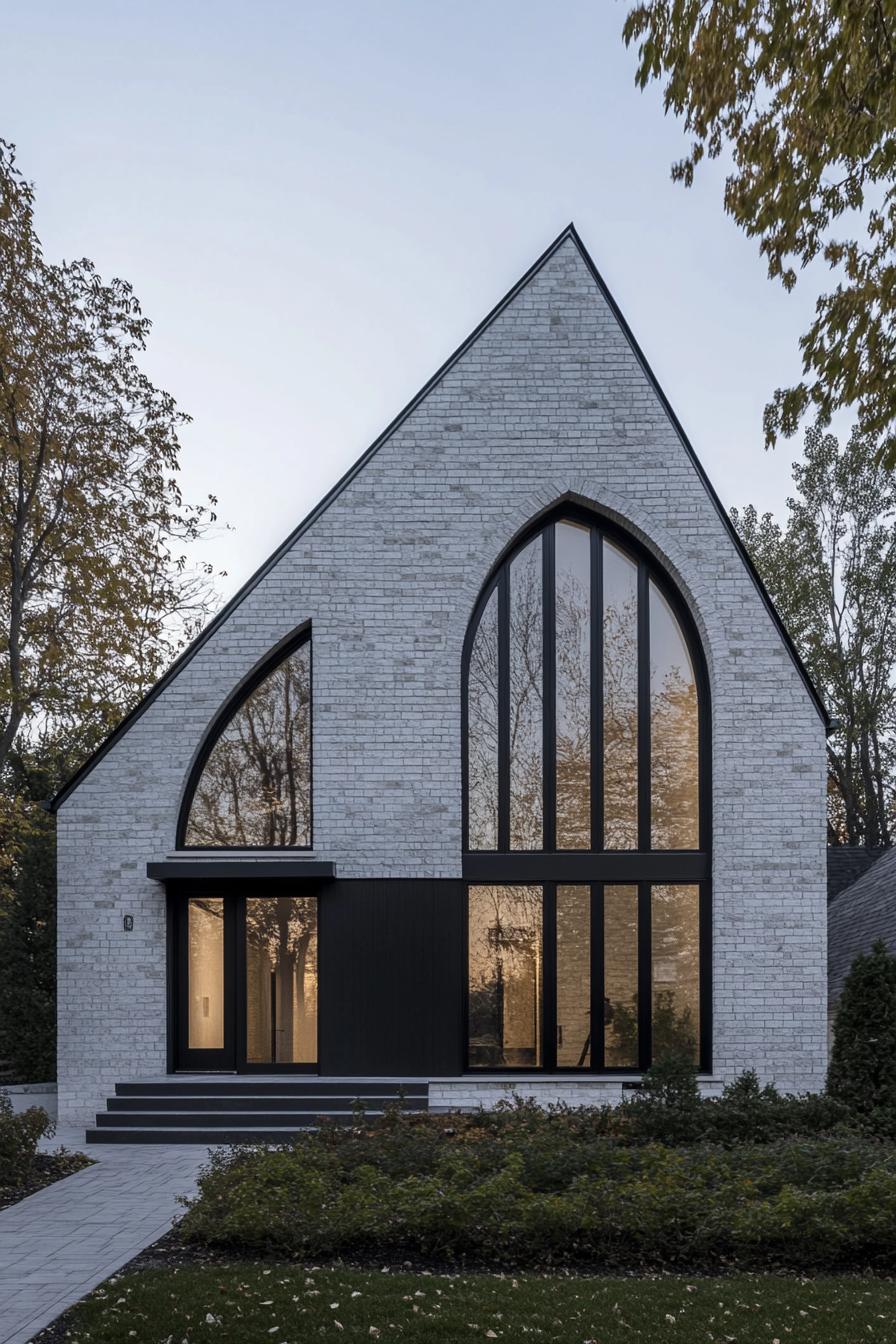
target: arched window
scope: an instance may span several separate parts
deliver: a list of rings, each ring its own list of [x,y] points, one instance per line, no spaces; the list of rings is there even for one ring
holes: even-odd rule
[[[311,847],[311,640],[306,631],[261,666],[239,690],[214,722],[192,772],[179,827],[178,844],[182,847],[248,848]]]
[[[709,1068],[709,818],[708,691],[702,652],[690,616],[668,578],[643,548],[612,525],[570,505],[528,534],[507,555],[484,588],[470,624],[464,654],[464,868],[469,884],[469,1065],[474,1068],[636,1070],[674,1050]]]

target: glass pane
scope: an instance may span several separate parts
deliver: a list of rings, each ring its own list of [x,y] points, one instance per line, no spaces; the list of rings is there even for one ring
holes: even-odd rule
[[[497,589],[486,603],[471,649],[468,676],[468,841],[470,850],[497,850],[498,766],[498,668]]]
[[[590,733],[591,729],[590,700],[591,661],[590,648],[590,599],[591,529],[562,521],[555,527],[556,647],[556,779],[557,801],[556,843],[559,849],[588,849],[591,845]]]
[[[469,1060],[471,1067],[539,1067],[542,1061],[542,888],[538,886],[474,886],[469,891]]]
[[[604,1037],[605,1065],[609,1068],[635,1068],[639,1062],[638,1019],[638,888],[633,885],[604,885]]]
[[[603,545],[603,660],[604,694],[603,717],[604,745],[604,847],[608,849],[636,849],[638,838],[637,794],[638,790],[638,703],[637,564],[606,540]]]
[[[558,886],[556,894],[557,1064],[564,1067],[588,1067],[591,1063],[591,979],[590,888],[586,886],[565,886]]]
[[[699,769],[697,687],[692,664],[679,623],[661,591],[650,581],[650,665],[651,761],[651,841],[653,849],[697,849],[699,844],[698,827]]]
[[[519,553],[510,566],[510,849],[541,849],[543,830],[542,755],[542,654],[543,632],[542,601],[542,543],[540,535]]]
[[[188,903],[188,984],[189,990],[188,1049],[224,1049],[224,899],[191,899]]]
[[[652,889],[652,1011],[653,1033],[652,1053],[654,1061],[671,1054],[684,1054],[696,1063],[699,1058],[699,891],[697,886],[673,885],[655,885]]]
[[[275,668],[246,699],[222,731],[205,764],[191,806],[186,833],[187,846],[269,847],[310,845],[311,793],[311,645],[307,641]]]
[[[246,900],[247,1061],[253,1063],[314,1064],[317,1059],[317,903],[314,897],[247,898]]]

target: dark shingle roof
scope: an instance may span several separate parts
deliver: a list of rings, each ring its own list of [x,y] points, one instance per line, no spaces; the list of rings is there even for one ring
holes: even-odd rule
[[[845,977],[855,957],[868,951],[876,940],[882,939],[892,951],[896,951],[896,847],[884,851],[883,856],[854,883],[839,894],[828,906],[828,978],[829,1000],[838,998]]]
[[[828,903],[842,891],[856,882],[887,851],[885,847],[875,847],[844,845],[830,845],[827,851],[827,869]]]

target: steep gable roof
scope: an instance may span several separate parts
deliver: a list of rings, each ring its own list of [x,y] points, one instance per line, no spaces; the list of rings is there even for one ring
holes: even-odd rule
[[[828,936],[829,996],[831,1000],[839,996],[845,978],[856,956],[868,952],[875,941],[882,939],[892,951],[896,951],[896,848],[891,848],[857,881],[842,891],[831,903],[828,909]]]
[[[46,806],[54,811],[69,797],[90,772],[241,604],[245,599],[342,492],[452,368],[564,244],[571,241],[578,250],[597,287],[609,307],[682,444],[734,544],[826,727],[830,727],[827,711],[771,599],[729,517],[623,315],[597,269],[573,224],[569,224],[401,411],[320,502],[309,513],[171,665],[165,673]]]

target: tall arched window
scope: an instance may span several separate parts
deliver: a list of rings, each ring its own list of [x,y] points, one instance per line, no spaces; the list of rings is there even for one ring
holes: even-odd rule
[[[307,631],[263,664],[233,697],[212,726],[192,772],[179,827],[178,845],[183,847],[248,848],[311,847],[311,640]]]
[[[709,1068],[709,817],[708,692],[702,652],[688,612],[668,578],[643,548],[612,525],[570,506],[543,522],[510,551],[484,588],[470,624],[464,655],[465,872],[469,885],[468,1061],[471,1068],[637,1070],[673,1051]]]

